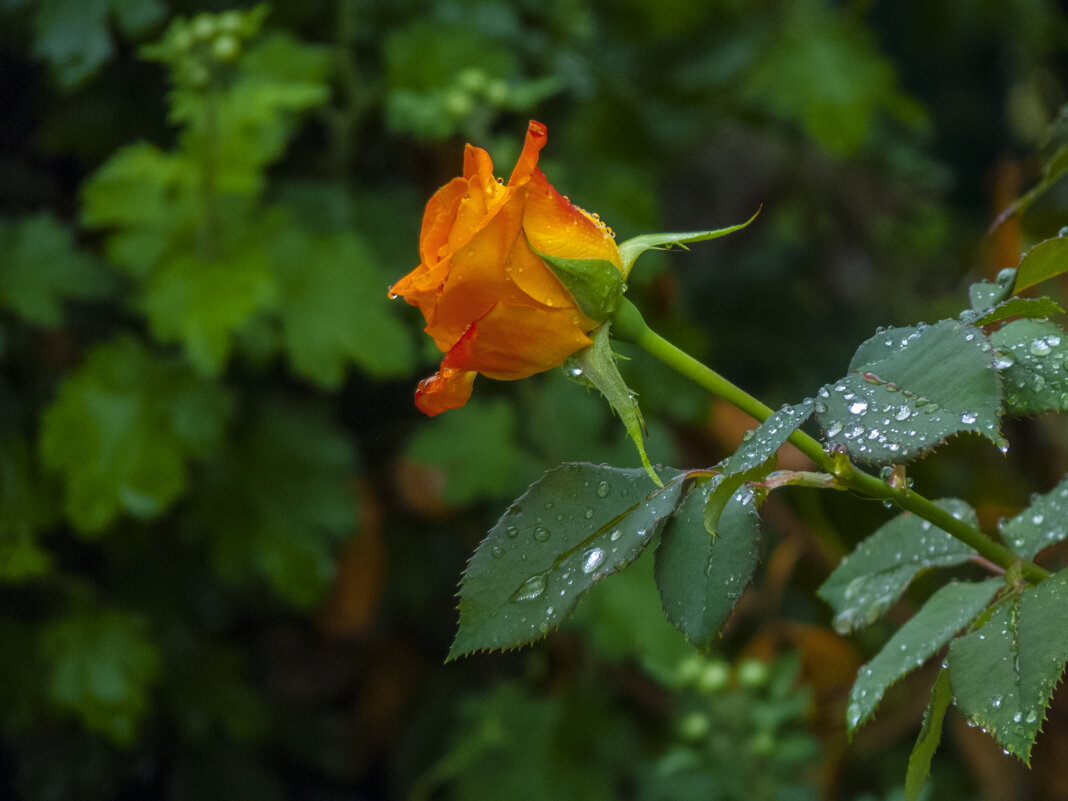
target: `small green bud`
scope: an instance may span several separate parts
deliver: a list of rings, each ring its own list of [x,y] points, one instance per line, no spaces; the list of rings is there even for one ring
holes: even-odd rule
[[[454,117],[459,118],[464,118],[471,112],[474,104],[469,94],[459,90],[451,90],[446,93],[445,100],[445,107],[448,113]]]
[[[769,671],[767,666],[763,661],[756,659],[747,659],[738,666],[737,675],[739,683],[744,687],[757,688],[765,684],[769,677]]]
[[[721,660],[716,660],[706,664],[697,679],[696,686],[700,691],[711,694],[719,691],[725,688],[729,681],[729,669],[726,663]]]
[[[231,62],[236,58],[240,51],[240,43],[235,36],[224,34],[216,39],[212,46],[212,52],[215,58],[220,62]]]
[[[481,92],[486,85],[487,77],[483,70],[476,68],[468,68],[463,70],[457,75],[456,84],[467,93]]]
[[[196,15],[192,22],[192,35],[197,39],[205,41],[213,38],[216,32],[216,22],[214,16],[204,13]]]
[[[508,98],[509,90],[507,83],[501,80],[494,80],[488,84],[485,91],[485,95],[487,99],[493,106],[502,106]]]
[[[699,740],[704,738],[708,733],[710,729],[710,720],[706,714],[699,712],[691,712],[679,721],[679,733],[682,738],[690,740]]]

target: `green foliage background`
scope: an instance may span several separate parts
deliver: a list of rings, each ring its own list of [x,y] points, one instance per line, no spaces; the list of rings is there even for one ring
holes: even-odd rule
[[[700,658],[662,618],[648,559],[595,588],[565,632],[525,652],[442,664],[456,627],[454,589],[467,558],[506,502],[564,459],[637,467],[637,456],[602,402],[556,373],[509,385],[482,380],[467,408],[427,421],[412,406],[412,388],[438,361],[413,309],[388,301],[386,287],[413,267],[423,202],[459,169],[464,140],[487,147],[506,175],[532,116],[550,126],[542,167],[557,187],[626,236],[726,226],[764,210],[748,230],[682,254],[645,256],[629,290],[654,327],[772,404],[839,376],[855,346],[876,327],[955,314],[963,287],[1064,225],[1065,189],[1054,189],[1027,214],[1028,227],[982,237],[995,213],[1038,177],[1038,153],[1065,97],[1068,16],[1047,0],[941,0],[931,3],[716,0],[346,0],[252,7],[164,0],[0,0],[0,777],[0,798],[551,798],[720,799],[897,798],[919,712],[904,697],[846,749],[844,689],[887,627],[850,642],[816,633],[831,617],[813,592],[841,556],[886,516],[850,498],[782,504],[769,516],[785,533],[728,627],[721,652]],[[1010,515],[1064,472],[1063,423],[1041,417],[1018,425],[1007,461],[977,438],[956,442],[916,472],[931,494],[982,497],[981,515]],[[636,354],[622,369],[642,400],[651,460],[681,467],[715,463],[744,430],[668,369]],[[1021,777],[962,733],[935,759],[932,798],[1051,792],[1036,748],[1034,773]],[[813,529],[843,542],[839,552],[819,551]]]

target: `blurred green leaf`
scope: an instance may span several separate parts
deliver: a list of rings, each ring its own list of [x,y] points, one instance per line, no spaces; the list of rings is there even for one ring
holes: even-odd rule
[[[295,605],[307,608],[320,600],[334,573],[334,551],[338,544],[355,533],[357,500],[350,484],[355,466],[353,450],[345,435],[335,427],[320,406],[270,401],[247,418],[234,439],[205,469],[194,490],[188,522],[191,533],[207,545],[214,570],[232,584],[265,579],[278,595]]]
[[[450,650],[449,659],[476,651],[505,649],[526,645],[542,637],[568,617],[583,594],[602,578],[622,570],[639,556],[678,502],[682,484],[677,471],[664,470],[669,485],[659,490],[643,471],[573,463],[551,469],[510,506],[472,555],[461,584],[459,630]]]
[[[72,232],[49,215],[44,213],[10,222],[0,219],[0,307],[5,307],[29,322],[42,326],[57,327],[63,322],[63,301],[70,299],[94,299],[107,294],[112,288],[110,277],[96,259],[76,249]]]
[[[1068,612],[1068,571],[1062,571],[1036,586],[1027,588],[1000,604],[978,630],[953,641],[949,654],[949,672],[956,705],[967,718],[987,731],[1006,750],[1029,765],[1032,745],[1045,719],[1047,705],[1068,661],[1068,629],[1063,624]]]
[[[363,241],[353,232],[341,232],[330,235],[316,234],[290,223],[274,238],[271,252],[278,291],[277,298],[278,312],[283,328],[283,341],[296,371],[326,388],[335,388],[341,384],[349,364],[354,363],[374,376],[404,375],[413,368],[414,348],[410,335],[395,313],[383,288],[388,283]]]
[[[846,448],[854,458],[877,464],[903,463],[924,454],[954,434],[968,431],[979,433],[1001,447],[1004,443],[998,429],[1002,395],[1001,382],[990,357],[990,343],[981,330],[950,319],[931,325],[890,329],[875,335],[862,344],[851,361],[849,375],[819,390],[816,408],[817,418],[830,445]]]
[[[224,369],[232,347],[234,334],[249,322],[250,317],[273,300],[277,291],[271,274],[270,259],[265,249],[247,243],[246,247],[235,250],[224,259],[201,259],[191,255],[177,254],[166,260],[147,287],[144,302],[153,335],[161,342],[180,342],[191,363],[206,375],[215,376]]]
[[[595,684],[562,694],[538,698],[514,682],[500,682],[491,691],[467,697],[462,703],[459,722],[452,734],[449,751],[421,781],[410,797],[428,797],[436,785],[450,785],[450,796],[460,801],[479,801],[490,797],[514,801],[539,801],[550,798],[566,801],[607,801],[619,797],[632,751],[636,746],[637,731]]]
[[[942,587],[929,598],[911,619],[895,632],[879,653],[861,669],[850,691],[850,700],[847,712],[847,723],[850,735],[871,717],[887,689],[906,674],[922,665],[983,610],[999,587],[1004,587],[1004,582],[997,577],[978,583],[951,582]]]
[[[490,402],[472,399],[464,407],[425,423],[415,431],[406,449],[408,459],[441,469],[445,482],[442,492],[443,498],[449,505],[460,506],[485,498],[499,498],[513,489],[515,472],[520,457],[517,444],[517,423],[514,408],[505,400]]]
[[[61,86],[69,89],[82,81],[113,55],[114,49],[109,28],[114,21],[128,36],[138,36],[161,20],[166,12],[166,6],[159,0],[37,0],[34,21],[35,38],[33,50],[36,55],[49,61]]]
[[[53,559],[51,553],[39,544],[37,534],[53,523],[58,516],[54,487],[41,473],[30,446],[21,437],[0,438],[0,582],[18,584],[46,574],[52,569]]]
[[[202,208],[197,193],[198,165],[184,153],[167,153],[150,144],[139,143],[119,149],[82,184],[82,222],[89,227],[111,229],[105,248],[112,262],[137,279],[145,280],[167,254],[173,250],[189,251],[195,244],[194,229]]]
[[[800,125],[807,135],[833,153],[849,156],[855,153],[869,141],[878,114],[887,112],[910,123],[922,118],[922,112],[917,104],[900,90],[892,62],[879,52],[873,38],[849,17],[822,0],[793,0],[784,4],[785,12],[777,30],[771,35],[760,50],[762,57],[742,82],[741,93],[760,111]]]
[[[40,633],[41,647],[49,662],[48,681],[50,699],[58,710],[76,714],[87,728],[105,735],[118,745],[130,746],[136,741],[138,724],[149,710],[149,691],[161,668],[160,654],[147,635],[146,620],[131,611],[86,608],[73,611],[44,624]]]
[[[730,496],[717,520],[714,535],[707,532],[705,524],[705,506],[720,482],[714,479],[690,490],[665,528],[656,550],[656,578],[664,610],[668,618],[700,651],[708,651],[715,642],[724,623],[751,579],[760,557],[760,530],[754,491],[747,487],[738,489]]]
[[[961,564],[976,555],[975,551],[927,521],[910,513],[903,513],[891,520],[858,545],[852,553],[843,559],[818,591],[819,596],[829,603],[835,612],[834,625],[839,632],[844,633],[873,623],[893,605],[918,573],[932,567],[946,567]],[[974,510],[964,502],[956,499],[940,499],[934,503],[960,520],[977,527],[978,523]]]
[[[119,338],[90,352],[81,366],[65,380],[54,402],[43,411],[39,447],[44,465],[59,475],[64,487],[66,516],[84,533],[98,533],[122,513],[146,519],[160,515],[186,490],[188,461],[208,454],[218,443],[229,413],[229,397],[221,387],[205,382],[176,360],[154,355],[133,339]]]

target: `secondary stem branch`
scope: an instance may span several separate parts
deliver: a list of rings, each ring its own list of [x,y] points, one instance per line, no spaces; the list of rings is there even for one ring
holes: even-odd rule
[[[1039,583],[1050,575],[1047,571],[1030,561],[1022,560],[1010,550],[907,487],[893,487],[875,476],[858,469],[845,459],[835,459],[826,452],[818,441],[802,431],[796,431],[788,440],[824,471],[834,476],[839,485],[870,497],[890,502],[930,522],[971,547],[988,560],[1005,569],[1020,561],[1023,575],[1031,583]],[[650,329],[635,306],[625,299],[612,320],[612,335],[634,343],[696,383],[762,423],[772,414],[772,409]]]

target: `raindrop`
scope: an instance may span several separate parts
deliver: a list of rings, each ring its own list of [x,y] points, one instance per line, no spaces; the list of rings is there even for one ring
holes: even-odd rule
[[[911,409],[907,406],[902,405],[898,409],[895,415],[895,419],[898,421],[903,421],[908,419],[913,413]]]
[[[827,436],[833,438],[842,432],[844,425],[839,421],[832,421],[827,427],[825,432]]]
[[[862,400],[858,400],[850,405],[849,408],[850,413],[857,415],[862,414],[868,409],[868,403]]]
[[[547,585],[547,578],[544,573],[532,577],[525,582],[519,588],[513,595],[510,600],[514,602],[521,601],[532,600],[540,596],[545,592]]]
[[[493,558],[498,559],[503,558],[506,552],[501,546],[495,545],[491,551]]]
[[[519,529],[514,526],[507,527],[505,532],[508,538],[513,539],[517,537],[519,533]]]
[[[1014,359],[1009,355],[1000,353],[993,359],[993,365],[996,370],[1004,370],[1012,367],[1015,363]]]
[[[974,424],[977,419],[977,415],[972,412],[965,412],[961,414],[960,421],[964,424]]]
[[[551,536],[551,532],[545,527],[539,526],[534,531],[532,536],[536,541],[545,542],[549,540]]]
[[[585,574],[590,574],[602,564],[605,558],[605,552],[600,548],[593,548],[585,554],[583,558],[582,569]]]
[[[585,520],[591,519],[594,515],[594,510],[592,507],[586,509],[584,513]]]
[[[991,706],[995,708],[999,708],[1003,700],[1002,695],[996,694],[991,697],[990,702]]]
[[[742,441],[748,441],[752,439],[755,434],[754,430],[751,429],[746,431],[742,437]]]
[[[611,485],[606,480],[602,480],[597,484],[596,493],[597,497],[601,498],[605,498],[611,493]]]
[[[1042,338],[1037,338],[1030,344],[1029,349],[1030,353],[1035,356],[1044,356],[1049,354],[1052,349],[1048,341]]]
[[[820,402],[816,402],[814,409],[817,414],[823,414],[827,412],[828,408],[825,403]]]
[[[1025,718],[1025,723],[1032,724],[1036,722],[1038,716],[1036,711],[1032,708],[1027,714]]]

